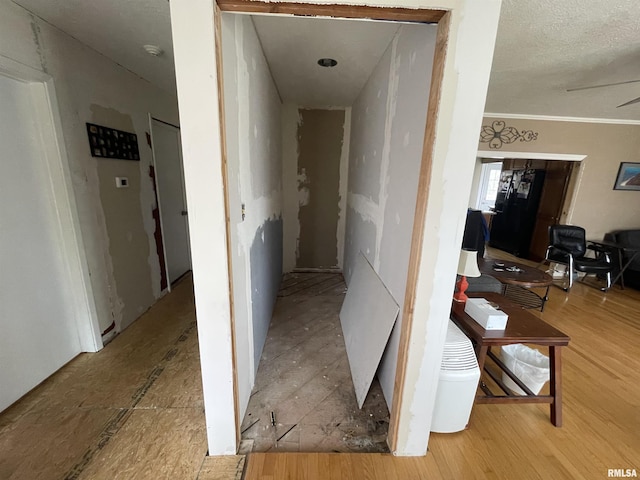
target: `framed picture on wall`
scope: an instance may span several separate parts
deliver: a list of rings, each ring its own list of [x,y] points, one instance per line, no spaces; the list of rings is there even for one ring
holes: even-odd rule
[[[620,166],[613,190],[631,190],[640,191],[640,163],[622,162]]]

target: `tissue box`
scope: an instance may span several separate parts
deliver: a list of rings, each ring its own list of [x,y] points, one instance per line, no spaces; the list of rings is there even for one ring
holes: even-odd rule
[[[466,301],[465,308],[465,312],[479,324],[487,330],[504,330],[506,327],[508,315],[492,306],[485,298],[470,298]]]

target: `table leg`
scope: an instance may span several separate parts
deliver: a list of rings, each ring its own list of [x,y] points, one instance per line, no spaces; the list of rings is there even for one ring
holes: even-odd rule
[[[541,300],[541,307],[540,311],[543,312],[546,301],[548,301],[548,297],[550,286],[547,286],[546,289],[544,296]]]
[[[561,358],[561,347],[557,346],[549,346],[550,366],[550,395],[554,398],[550,406],[550,415],[551,423],[557,427],[562,427],[562,378],[561,369],[562,365]]]
[[[483,369],[487,353],[490,347],[482,344],[478,342],[475,348],[477,360],[481,375],[482,376]]]

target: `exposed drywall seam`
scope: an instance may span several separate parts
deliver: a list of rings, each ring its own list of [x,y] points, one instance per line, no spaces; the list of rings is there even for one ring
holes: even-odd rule
[[[252,207],[245,217],[243,222],[238,225],[238,255],[244,262],[244,274],[245,298],[250,304],[251,294],[251,272],[249,255],[253,237],[258,226],[250,230],[249,223],[256,220]],[[243,17],[239,15],[234,17],[235,25],[235,39],[237,60],[236,65],[236,73],[238,93],[238,99],[248,99],[250,94],[248,65],[246,61],[244,49],[244,40]],[[250,164],[250,152],[248,142],[243,139],[239,138],[238,146],[239,174],[238,178],[240,198],[244,206],[247,199],[252,199],[252,190]],[[238,133],[249,132],[249,107],[247,103],[238,101]],[[254,351],[253,317],[251,308],[247,308],[247,321],[249,353]],[[250,379],[254,379],[256,368],[253,355],[249,355],[249,371]]]
[[[344,265],[344,251],[347,208],[349,151],[350,146],[351,110],[351,106],[345,109],[345,117],[343,130],[344,134],[340,160],[339,183],[339,197],[337,233],[337,240],[338,268],[342,270]]]
[[[298,251],[297,240],[300,234],[300,228],[298,216],[298,185],[297,162],[299,151],[297,133],[302,121],[298,107],[290,102],[282,106],[282,176],[283,200],[283,273],[291,272],[295,268]]]
[[[380,270],[380,254],[384,228],[384,216],[387,200],[389,195],[388,191],[391,142],[392,127],[396,111],[396,100],[399,78],[398,70],[401,60],[397,54],[397,48],[399,36],[401,30],[400,28],[392,40],[391,47],[391,57],[387,99],[383,149],[380,170],[380,185],[378,211],[379,215],[376,232],[376,240],[374,260],[374,268],[378,273]]]

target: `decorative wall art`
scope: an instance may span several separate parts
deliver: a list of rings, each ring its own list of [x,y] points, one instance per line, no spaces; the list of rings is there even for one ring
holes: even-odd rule
[[[499,149],[505,144],[510,144],[518,140],[522,142],[528,142],[537,140],[538,133],[531,130],[518,131],[515,127],[507,127],[505,121],[495,121],[490,125],[483,125],[481,130],[480,139],[480,143],[489,143],[489,147],[492,149]]]
[[[640,191],[640,163],[622,162],[620,166],[614,186],[614,190],[623,190]]]
[[[106,158],[139,161],[140,159],[136,134],[102,126],[86,123],[89,142],[92,157]]]

